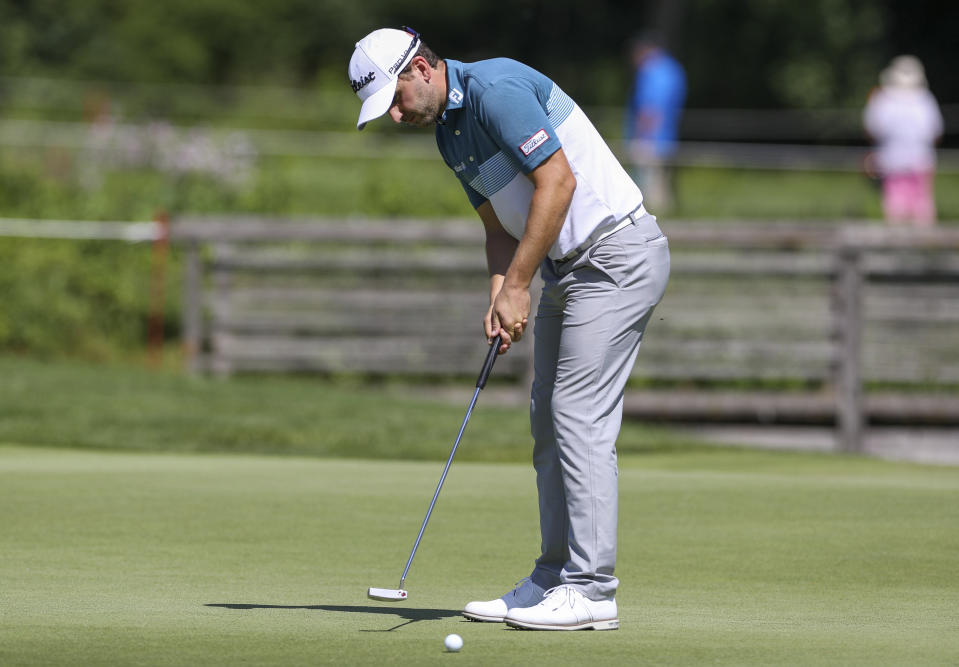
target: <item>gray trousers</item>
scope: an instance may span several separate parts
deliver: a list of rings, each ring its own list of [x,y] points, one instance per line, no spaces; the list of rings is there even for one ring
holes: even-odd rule
[[[646,215],[622,230],[588,248],[580,256],[560,265],[547,258],[542,267],[544,286],[534,325],[534,379],[531,396],[531,429],[534,440],[533,462],[537,477],[542,545],[531,579],[544,588],[570,583],[592,600],[613,599],[619,581],[614,575],[617,544],[617,463],[616,442],[621,425],[624,389],[654,307],[664,295],[670,267],[668,243],[651,215]]]

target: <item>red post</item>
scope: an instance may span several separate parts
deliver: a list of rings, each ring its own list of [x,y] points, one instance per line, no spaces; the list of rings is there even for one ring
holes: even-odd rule
[[[148,358],[151,366],[157,367],[161,364],[164,339],[164,318],[166,287],[166,274],[169,249],[169,215],[164,211],[160,211],[155,215],[154,222],[158,233],[152,242],[150,298],[147,333]]]

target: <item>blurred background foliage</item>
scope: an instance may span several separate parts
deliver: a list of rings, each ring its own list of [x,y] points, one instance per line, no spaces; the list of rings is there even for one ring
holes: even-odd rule
[[[658,30],[690,72],[690,107],[806,107],[861,104],[877,73],[893,55],[911,51],[925,62],[933,88],[944,98],[956,99],[959,82],[954,75],[959,6],[947,0],[811,0],[799,4],[785,0],[592,0],[518,0],[501,4],[468,0],[452,3],[398,4],[385,0],[272,0],[268,3],[249,0],[87,0],[3,0],[0,4],[0,72],[6,76],[38,76],[122,82],[307,85],[335,79],[346,85],[345,67],[355,41],[375,27],[413,25],[440,55],[465,60],[501,55],[515,57],[548,72],[584,105],[620,104],[630,78],[623,48],[629,37],[642,30]]]
[[[403,6],[384,0],[83,0],[0,0],[0,217],[102,220],[150,220],[160,209],[176,214],[236,212],[280,216],[415,217],[473,217],[456,180],[436,156],[430,134],[375,122],[363,134],[353,131],[358,105],[345,75],[354,42],[373,28],[411,24],[440,55],[467,61],[499,55],[520,59],[548,73],[581,103],[614,146],[622,133],[622,109],[633,73],[624,48],[630,36],[655,30],[687,69],[690,109],[839,109],[844,123],[825,122],[822,135],[770,137],[769,141],[836,142],[866,146],[857,118],[879,72],[895,54],[910,52],[923,59],[932,90],[943,104],[959,102],[958,3],[941,0],[811,0],[801,3],[784,0],[518,0],[501,4],[471,0]],[[138,351],[145,338],[150,249],[119,243],[48,241],[0,237],[0,350],[104,358]],[[880,209],[875,185],[855,170],[801,171],[683,167],[677,172],[678,205],[669,218],[879,218]],[[959,183],[953,174],[939,176],[940,217],[959,219]],[[178,332],[175,254],[166,317],[169,338]]]

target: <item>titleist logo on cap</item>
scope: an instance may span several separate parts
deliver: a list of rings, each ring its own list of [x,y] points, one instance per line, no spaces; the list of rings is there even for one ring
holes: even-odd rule
[[[361,77],[359,81],[351,79],[351,85],[354,92],[357,92],[368,84],[375,79],[375,73],[371,71],[366,75]]]

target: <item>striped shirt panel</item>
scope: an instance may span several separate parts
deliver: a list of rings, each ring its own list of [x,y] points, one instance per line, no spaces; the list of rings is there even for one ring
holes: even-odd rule
[[[520,165],[508,154],[501,150],[479,166],[479,175],[470,181],[470,186],[487,199],[500,190],[521,173]],[[576,103],[554,83],[546,108],[548,118],[551,125],[555,128],[562,124],[570,115]]]

